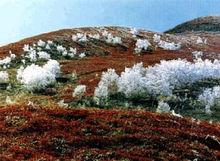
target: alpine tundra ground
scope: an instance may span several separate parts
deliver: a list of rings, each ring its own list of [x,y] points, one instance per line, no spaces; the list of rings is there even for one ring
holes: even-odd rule
[[[120,27],[101,27],[97,28],[83,28],[62,30],[44,34],[23,40],[0,48],[0,55],[3,59],[9,55],[9,51],[17,56],[11,66],[7,67],[7,71],[10,75],[10,81],[6,83],[11,88],[4,88],[5,84],[1,84],[0,101],[1,105],[0,114],[0,160],[110,160],[202,160],[220,160],[220,140],[219,111],[218,107],[214,114],[210,115],[206,114],[203,110],[185,109],[176,110],[181,113],[184,117],[174,113],[160,114],[148,111],[156,111],[147,106],[155,103],[155,99],[139,100],[125,107],[121,102],[105,106],[98,106],[92,101],[95,89],[97,87],[103,72],[107,71],[109,68],[113,68],[119,74],[127,67],[131,67],[136,64],[142,62],[145,67],[154,65],[162,60],[184,59],[191,61],[198,56],[198,51],[202,51],[202,55],[199,55],[202,59],[208,59],[212,60],[220,58],[220,35],[216,32],[191,32],[175,34],[156,33],[144,30],[140,30],[134,34],[130,28]],[[45,42],[49,40],[66,48],[77,48],[77,53],[81,53],[74,58],[58,56],[54,56],[61,66],[61,75],[56,78],[56,84],[36,92],[24,90],[22,85],[16,81],[16,73],[22,63],[22,57],[24,57],[24,45],[30,45],[37,44],[41,40]],[[117,43],[110,43],[102,39],[94,38],[94,36],[87,41],[74,41],[72,36],[78,33],[84,33],[92,35],[104,33],[104,30],[121,39],[122,43],[117,38]],[[158,45],[153,38],[155,34],[160,35],[163,41],[172,42],[176,44],[180,43],[182,47],[177,50],[169,50]],[[150,47],[138,53],[134,50],[136,46],[137,39],[148,40],[150,43]],[[76,85],[86,85],[86,90],[84,94],[77,97],[72,96]],[[51,52],[58,52],[51,48]],[[213,83],[219,85],[218,81]],[[40,61],[39,64],[45,63]],[[3,66],[1,70],[5,70]]]

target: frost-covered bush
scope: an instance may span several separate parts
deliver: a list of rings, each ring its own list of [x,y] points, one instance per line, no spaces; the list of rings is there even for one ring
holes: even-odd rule
[[[8,82],[9,78],[9,76],[7,72],[5,71],[0,71],[0,83],[4,83]]]
[[[26,56],[26,58],[29,58],[31,62],[33,62],[37,61],[37,52],[36,51],[31,49]]]
[[[203,56],[203,52],[201,51],[193,51],[192,54],[195,59],[198,59],[202,57]]]
[[[17,55],[13,54],[10,50],[9,53],[10,55],[4,58],[5,59],[0,59],[0,65],[3,66],[4,70],[5,69],[11,65],[12,60],[15,60],[16,56]]]
[[[103,72],[102,75],[101,80],[95,90],[94,95],[95,100],[99,105],[102,104],[102,100],[106,100],[107,99],[109,95],[114,94],[118,92],[118,80],[119,76],[117,74],[114,69],[108,69],[107,72]]]
[[[55,75],[54,75],[43,68],[37,65],[33,64],[31,65],[26,67],[23,71],[19,70],[18,74],[19,76],[17,77],[21,79],[19,80],[24,86],[27,90],[32,91],[44,89],[47,86],[54,83],[55,81]]]
[[[39,59],[43,59],[48,60],[50,59],[50,54],[46,53],[48,52],[41,51],[37,53],[37,54],[39,58]]]
[[[102,36],[104,37],[107,37],[109,33],[105,30],[102,32]]]
[[[23,48],[24,53],[23,56],[22,63],[24,64],[27,62],[38,62],[39,59],[43,60],[56,59],[59,57],[71,58],[78,57],[77,53],[76,52],[76,47],[75,49],[71,47],[68,49],[65,47],[61,45],[49,40],[46,42],[39,40],[37,43],[32,45],[33,46],[27,45],[25,44]]]
[[[178,59],[180,60],[163,61],[159,64],[157,64],[151,67],[146,68],[145,69],[141,63],[135,65],[131,68],[126,68],[124,72],[121,73],[116,84],[117,85],[116,89],[120,92],[124,94],[128,98],[142,97],[153,96],[153,97],[162,96],[168,97],[173,95],[173,90],[179,88],[195,83],[198,81],[206,79],[220,79],[220,61],[218,60],[213,61],[209,60],[204,60],[199,59],[192,63],[185,60]],[[95,97],[98,92],[100,99],[102,96],[105,98],[109,96],[109,91],[108,86],[109,82],[105,84],[101,82],[104,82],[102,77],[98,87],[99,90],[95,91]],[[100,89],[99,87],[103,87]]]
[[[201,104],[205,107],[206,113],[210,114],[211,112],[211,108],[215,106],[219,107],[220,105],[220,86],[216,86],[212,88],[209,88],[205,89],[201,95],[199,95],[198,100]]]
[[[108,43],[115,44],[122,44],[122,40],[121,37],[114,36],[110,33],[105,30],[102,32],[102,36],[104,40]]]
[[[71,58],[75,57],[77,53],[77,49],[75,48],[70,47],[70,50],[68,54]]]
[[[154,34],[153,39],[153,40],[155,43],[159,43],[161,40],[161,36],[157,34]]]
[[[73,41],[84,42],[88,41],[86,33],[77,33],[76,35],[72,35],[72,39]]]
[[[163,101],[159,101],[158,106],[156,110],[156,112],[161,113],[166,113],[170,112],[170,108],[169,104]]]
[[[158,44],[159,47],[164,49],[167,50],[179,50],[181,48],[181,44],[179,43],[175,44],[174,42],[168,42],[161,40],[160,40]]]
[[[196,44],[207,44],[207,39],[199,37],[198,37],[196,41]]]
[[[141,53],[142,50],[147,50],[150,45],[151,45],[147,39],[143,39],[142,41],[142,39],[138,39],[135,45],[135,50],[134,48],[136,54],[137,53]]]
[[[130,30],[130,34],[131,33],[133,37],[135,37],[139,34],[138,30],[135,29],[137,28],[131,28]]]
[[[29,52],[30,50],[30,48],[29,44],[24,44],[23,51],[25,52]]]
[[[86,91],[86,86],[84,85],[79,85],[74,89],[73,96],[74,97],[82,97]]]
[[[125,68],[125,71],[121,73],[121,76],[119,77],[118,84],[118,91],[123,93],[128,97],[146,96],[147,92],[146,90],[145,83],[146,79],[145,78],[146,72],[146,68],[144,68],[142,63],[140,63],[135,65],[131,68]]]
[[[78,33],[74,35],[72,35],[72,40],[75,42],[85,42],[89,41],[89,37],[90,38],[98,40],[103,39],[108,43],[115,44],[122,44],[122,39],[120,37],[114,36],[110,33],[105,30],[101,33],[101,35],[97,33],[98,34],[88,34],[88,35],[85,33]]]
[[[34,64],[30,65],[25,68],[22,66],[18,69],[17,74],[17,78],[19,82],[23,84],[26,89],[30,91],[37,91],[41,90],[45,88],[49,85],[54,84],[56,80],[56,74],[61,72],[58,70],[60,69],[59,64],[57,61],[53,60],[49,60],[47,64],[46,64],[42,67]]]
[[[161,63],[154,66],[148,68],[146,76],[147,79],[148,89],[153,94],[173,95],[172,94],[172,90],[176,87],[180,88],[180,87],[185,85],[194,83],[197,81],[210,78],[212,79],[216,79],[220,78],[220,61],[216,60],[213,62],[209,60],[203,60],[199,59],[193,63],[189,62],[185,60],[177,60],[165,61],[161,61]]]
[[[99,40],[100,38],[100,34],[89,34],[88,36],[93,39]]]
[[[51,73],[56,76],[56,77],[60,75],[60,65],[58,61],[54,60],[52,60],[50,59],[43,67],[43,68]]]
[[[57,47],[57,51],[61,53],[65,52],[66,50],[66,48],[61,45],[58,45]]]
[[[37,43],[38,46],[41,47],[45,47],[46,46],[46,42],[45,42],[41,40],[40,39]]]
[[[84,52],[79,54],[79,58],[81,58],[81,59],[87,56],[86,55]]]
[[[118,36],[112,38],[112,43],[115,44],[122,44],[122,40],[121,37],[116,37]]]

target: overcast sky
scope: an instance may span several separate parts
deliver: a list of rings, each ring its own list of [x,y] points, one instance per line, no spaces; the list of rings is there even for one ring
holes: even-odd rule
[[[4,44],[16,41],[23,38],[50,31],[65,28],[71,28],[83,26],[93,26],[114,25],[141,28],[157,31],[163,31],[175,26],[176,25],[183,22],[200,16],[213,15],[220,15],[220,0],[0,0],[0,17],[1,21],[0,30],[0,44]]]

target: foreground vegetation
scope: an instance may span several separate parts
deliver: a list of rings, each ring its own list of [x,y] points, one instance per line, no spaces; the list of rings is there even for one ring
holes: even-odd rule
[[[163,115],[147,112],[142,110],[138,111],[126,110],[104,110],[92,109],[88,110],[82,109],[62,109],[54,107],[54,109],[42,109],[32,105],[27,106],[13,106],[6,108],[0,109],[0,156],[1,160],[54,160],[58,159],[65,160],[117,160],[125,161],[132,160],[146,160],[147,157],[150,160],[182,160],[186,159],[191,160],[209,160],[211,161],[220,159],[220,145],[218,140],[220,140],[220,129],[219,124],[210,124],[206,122],[201,122],[197,120],[185,119],[168,115]]]

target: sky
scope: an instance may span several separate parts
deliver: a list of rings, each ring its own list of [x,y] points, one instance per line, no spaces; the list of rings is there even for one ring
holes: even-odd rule
[[[36,35],[42,33],[48,32],[60,29],[69,28],[89,26],[123,26],[139,28],[161,32],[162,32],[188,20],[202,16],[213,15],[220,15],[220,0],[0,0],[0,18],[1,22],[0,29],[0,45],[1,45],[17,41],[21,39]]]

